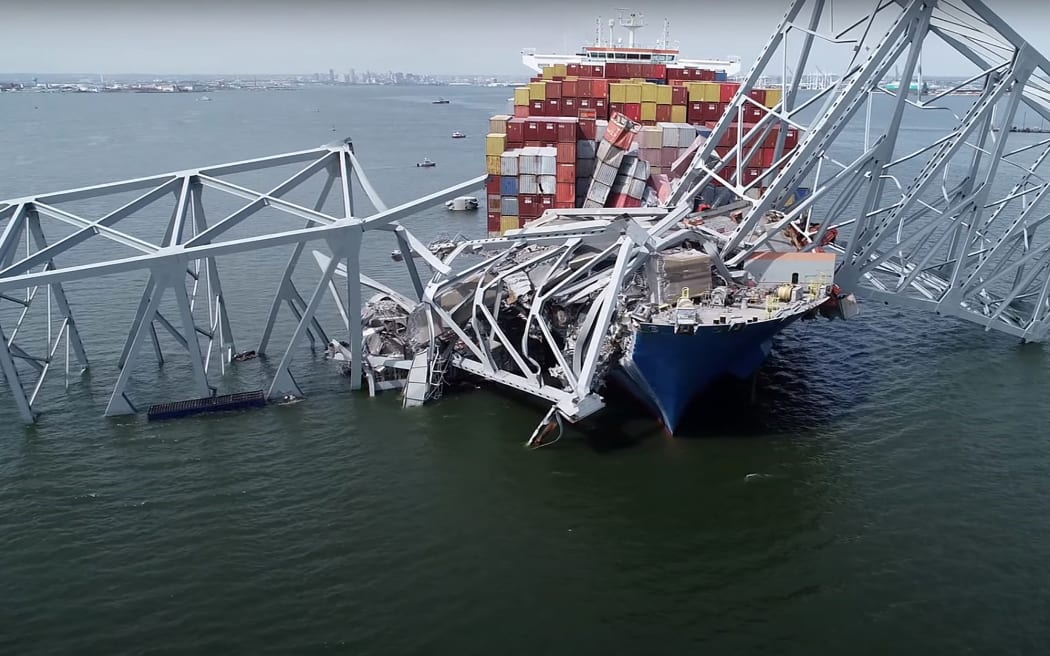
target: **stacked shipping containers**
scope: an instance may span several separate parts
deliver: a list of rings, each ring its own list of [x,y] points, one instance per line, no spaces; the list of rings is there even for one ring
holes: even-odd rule
[[[740,86],[726,80],[723,72],[683,68],[668,68],[662,64],[610,63],[604,65],[582,64],[559,64],[547,67],[526,86],[514,90],[514,115],[493,116],[486,145],[487,167],[488,232],[493,237],[537,219],[546,209],[580,207],[633,207],[665,197],[671,180],[682,174],[696,149],[725,112]],[[741,174],[744,184],[760,179],[772,166],[777,133],[773,131],[758,149],[748,143],[745,154],[755,151]],[[758,89],[751,92],[752,104],[734,119],[748,128],[781,102],[781,89]],[[735,145],[736,131],[731,129],[717,150],[724,155]],[[792,149],[798,142],[798,133],[792,129],[785,134],[785,148]]]

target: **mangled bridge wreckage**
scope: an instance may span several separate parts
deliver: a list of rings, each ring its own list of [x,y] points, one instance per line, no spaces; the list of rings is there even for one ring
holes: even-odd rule
[[[1028,341],[1044,341],[1050,326],[1050,244],[1037,229],[1050,218],[1045,208],[1050,139],[1009,131],[1020,108],[1050,119],[1050,63],[979,0],[877,2],[870,12],[851,17],[822,0],[793,1],[722,119],[697,143],[668,189],[651,190],[647,207],[552,209],[528,226],[496,238],[439,240],[425,245],[399,222],[412,214],[478,187],[485,177],[388,209],[368,182],[348,140],[315,150],[0,202],[0,302],[19,307],[15,323],[0,313],[0,366],[24,419],[33,421],[35,398],[52,363],[74,358],[85,368],[88,360],[63,283],[136,270],[149,276],[124,347],[107,414],[132,413],[127,373],[147,340],[157,345],[157,325],[170,332],[189,354],[198,391],[207,397],[215,360],[223,372],[236,351],[218,274],[219,257],[282,245],[294,248],[271,306],[259,353],[266,353],[279,308],[290,307],[297,322],[267,391],[271,398],[300,393],[289,367],[297,345],[307,336],[325,339],[333,358],[344,361],[353,388],[400,389],[406,407],[435,399],[453,374],[466,374],[531,394],[551,405],[529,443],[535,444],[560,420],[577,421],[602,409],[605,385],[621,384],[647,403],[669,431],[676,428],[691,399],[722,375],[750,376],[766,359],[774,336],[799,318],[849,316],[856,310],[850,292],[966,319]],[[972,78],[928,96],[887,89],[887,76],[896,69],[906,82],[918,74],[924,44],[938,39],[975,67]],[[362,274],[359,256],[364,232],[389,231],[397,241],[412,289],[396,291]],[[117,230],[118,222],[167,198],[174,202],[164,239],[159,244]],[[305,220],[305,228],[225,240],[223,234],[266,206]],[[63,251],[91,237],[136,249],[139,254],[61,267]],[[266,193],[223,180],[227,174],[301,162],[309,165]],[[820,48],[837,52],[845,65],[837,83],[819,92],[799,88]],[[95,220],[61,209],[65,199],[96,198],[132,189],[146,193]],[[43,297],[47,300],[48,351],[40,356],[21,346],[21,324]],[[602,143],[605,163],[619,168],[629,157],[630,121],[611,121]],[[291,279],[310,241],[328,247],[312,254],[323,276],[306,299]],[[910,152],[899,138],[910,121],[939,111],[942,131]],[[248,203],[217,222],[209,223],[204,188],[240,197]],[[769,75],[787,80],[780,104],[768,109],[750,99],[749,91]],[[345,321],[346,339],[329,339],[315,313],[330,295]],[[305,180],[326,174],[322,196],[312,208],[282,198]],[[776,162],[757,180],[744,184],[740,173],[772,138]],[[73,235],[49,245],[45,232],[48,220],[77,227]],[[365,217],[355,213],[354,179],[376,210]],[[157,309],[169,291],[178,309],[181,330]],[[960,116],[943,107],[963,89],[974,91]],[[325,212],[325,200],[334,187],[341,193],[340,213]],[[789,127],[800,131],[797,145],[784,140]],[[858,121],[864,121],[864,141],[857,147]]]

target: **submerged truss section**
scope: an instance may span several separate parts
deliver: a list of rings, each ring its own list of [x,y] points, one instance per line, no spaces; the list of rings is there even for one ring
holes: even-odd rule
[[[829,0],[794,0],[730,106],[674,193],[674,201],[689,201],[711,182],[725,186],[734,197],[747,199],[751,209],[739,226],[728,234],[715,235],[727,265],[741,262],[778,232],[817,230],[808,250],[824,245],[831,229],[839,236],[831,247],[842,254],[835,282],[871,297],[956,316],[1028,341],[1044,341],[1050,329],[1050,245],[1044,225],[1050,217],[1046,199],[1050,178],[1050,135],[1024,129],[1050,118],[1050,62],[980,0],[875,0],[866,7]],[[940,89],[930,89],[922,77],[922,51],[932,47],[943,62],[948,51],[973,72],[967,79]],[[775,143],[774,165],[764,177],[745,186],[739,174],[769,142]],[[754,89],[779,80],[783,89],[780,105],[768,110],[748,95]],[[822,89],[803,88],[803,81],[830,77],[817,63],[843,62],[833,84]],[[783,219],[756,239],[752,234],[770,210],[782,210]],[[812,191],[800,198],[799,186]],[[797,145],[788,137],[797,129]]]
[[[87,280],[97,288],[103,276],[139,271],[143,279],[141,296],[117,362],[119,372],[106,409],[107,416],[136,412],[129,393],[131,374],[148,341],[160,364],[164,361],[157,332],[168,333],[189,357],[196,396],[207,397],[216,391],[210,377],[224,374],[235,353],[234,336],[220,275],[223,258],[279,246],[293,247],[271,303],[258,354],[268,353],[277,316],[286,307],[294,317],[297,325],[281,356],[267,393],[270,398],[301,394],[290,369],[294,348],[304,339],[330,341],[316,316],[317,308],[332,283],[337,265],[350,272],[344,290],[350,306],[361,307],[362,289],[372,282],[360,276],[361,236],[368,230],[390,231],[403,251],[415,251],[438,272],[448,268],[398,224],[399,220],[479,186],[483,176],[390,209],[382,201],[363,172],[349,139],[320,148],[0,202],[0,369],[23,420],[34,422],[37,397],[53,364],[63,362],[68,386],[71,366],[82,373],[88,368],[87,350],[78,329],[70,286]],[[292,277],[308,242],[321,243],[334,255],[313,291],[304,297]],[[261,191],[232,180],[239,175],[279,171],[291,165],[299,170],[276,186]],[[361,321],[346,322],[348,349],[354,354],[352,387],[360,387]],[[289,194],[322,180],[316,203],[304,205],[287,199]],[[265,209],[301,223],[293,230],[256,217]],[[373,209],[362,216],[355,212],[354,184],[365,193]],[[411,257],[404,263],[418,295],[424,286]],[[325,203],[334,190],[339,211],[325,212]],[[86,201],[95,213],[69,209],[67,204]],[[46,349],[35,352],[28,342],[40,342],[40,332],[46,333]],[[227,202],[226,210],[211,207],[218,200]],[[56,232],[63,236],[49,241],[47,234]]]

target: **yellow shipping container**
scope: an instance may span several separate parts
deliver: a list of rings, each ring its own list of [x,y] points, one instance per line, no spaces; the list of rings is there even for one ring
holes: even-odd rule
[[[490,133],[506,135],[507,131],[507,124],[511,117],[508,115],[495,115],[490,118]]]
[[[547,65],[549,66],[543,66],[541,70],[541,77],[546,80],[553,79],[555,74],[553,66]]]
[[[486,155],[486,173],[490,175],[501,175],[501,157],[498,155]]]
[[[672,87],[665,85],[656,85],[657,93],[657,99],[656,101],[658,104],[671,105],[673,100]]]
[[[554,64],[553,67],[554,71],[554,75],[558,77],[563,77],[567,75],[567,65],[563,63],[558,64]]]
[[[650,83],[641,84],[641,102],[646,103],[656,103],[658,98],[657,85]]]
[[[626,96],[625,103],[642,103],[642,87],[638,84],[629,84],[625,85],[626,89]]]
[[[546,100],[546,82],[533,82],[529,84],[529,95],[531,101]]]
[[[687,107],[680,105],[673,105],[671,108],[671,122],[676,123],[687,123]]]
[[[501,233],[510,230],[514,230],[520,228],[520,219],[516,216],[501,216],[500,225]]]
[[[609,101],[612,103],[626,103],[627,91],[626,92],[627,85],[620,83],[611,83],[609,86]]]
[[[641,120],[646,121],[656,121],[656,110],[657,104],[654,102],[643,102],[641,105]]]
[[[506,144],[506,134],[491,133],[487,135],[486,142],[486,154],[489,156],[499,156],[504,152]]]
[[[519,87],[514,89],[514,102],[515,106],[528,106],[530,103],[530,89],[527,87]]]
[[[773,109],[781,102],[782,96],[782,89],[779,88],[766,89],[766,107]]]
[[[704,90],[701,82],[689,82],[687,85],[689,102],[703,102]]]

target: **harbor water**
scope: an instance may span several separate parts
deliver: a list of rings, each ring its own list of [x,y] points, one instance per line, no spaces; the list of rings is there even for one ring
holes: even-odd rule
[[[345,378],[306,343],[297,349],[295,375],[308,397],[298,404],[152,424],[144,416],[102,417],[145,276],[131,275],[69,286],[92,366],[83,380],[54,371],[38,402],[40,422],[25,428],[5,389],[0,408],[0,654],[106,653],[588,654],[1037,653],[1049,644],[1050,458],[1047,350],[953,320],[867,303],[855,322],[802,322],[780,336],[750,405],[748,387],[719,389],[698,401],[679,438],[666,438],[652,421],[624,409],[539,451],[521,448],[545,409],[489,389],[457,390],[431,406],[403,411],[395,394],[350,393]],[[288,92],[221,92],[202,104],[194,94],[5,94],[0,97],[0,199],[306,148],[350,136],[372,182],[390,205],[480,174],[487,118],[504,110],[510,89],[442,88],[449,105],[431,105],[435,93],[423,88],[352,87]],[[277,249],[237,260],[222,270],[239,349],[253,349],[289,251]],[[132,390],[140,404],[187,396],[187,367],[169,342],[170,361],[158,371],[150,356],[135,371]],[[448,212],[440,206],[406,224],[426,238],[443,231],[482,235],[484,213]],[[365,272],[398,284],[392,239],[365,250]],[[259,359],[221,379],[231,389],[259,388],[275,363]],[[282,349],[292,328],[286,317],[274,340]],[[438,163],[433,169],[414,167],[426,156]]]

